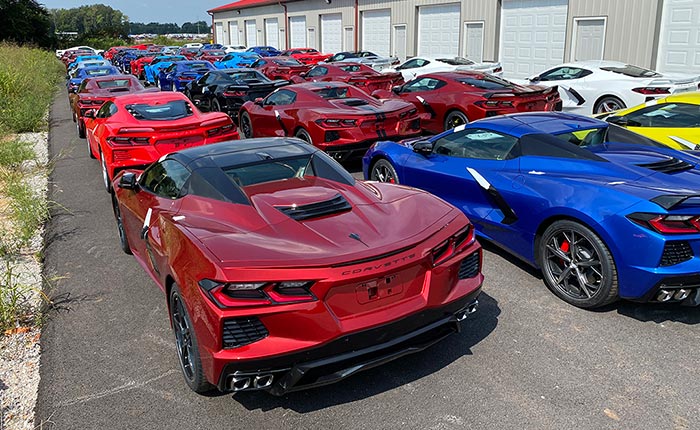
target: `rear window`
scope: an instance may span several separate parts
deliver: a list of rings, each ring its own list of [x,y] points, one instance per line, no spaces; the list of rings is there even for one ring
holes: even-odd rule
[[[301,65],[301,63],[293,58],[288,58],[290,59],[274,59],[273,61],[277,64],[281,66],[297,66]]]
[[[188,70],[208,69],[207,63],[186,63],[181,65],[183,66],[182,67]]]
[[[470,65],[475,64],[474,62],[466,58],[460,57],[455,57],[453,58],[443,58],[437,59],[437,61],[457,66],[464,65]]]
[[[203,55],[224,56],[226,54],[225,51],[221,51],[213,50],[211,51],[205,51]]]
[[[300,178],[305,177],[308,171],[313,176],[313,169],[310,164],[311,158],[311,154],[300,157],[265,161],[243,166],[237,166],[223,169],[232,181],[242,187],[268,182],[290,179],[295,177]]]
[[[262,75],[254,71],[246,71],[242,72],[230,72],[226,74],[233,80],[262,80],[264,79]]]
[[[475,77],[471,77],[457,78],[457,81],[466,85],[472,86],[476,88],[487,90],[494,90],[507,89],[514,88],[510,82],[494,77],[485,75],[479,78]]]
[[[640,67],[631,65],[627,65],[620,67],[601,67],[601,70],[608,71],[621,74],[632,77],[644,78],[661,77],[662,75],[654,71]]]
[[[312,90],[315,94],[327,100],[332,99],[343,99],[352,95],[349,94],[349,87],[331,87],[327,88],[323,88]]]
[[[130,79],[117,79],[119,80],[101,81],[97,81],[97,85],[100,89],[121,88],[126,88],[130,86]]]
[[[357,72],[362,70],[362,66],[360,65],[349,65],[345,66],[339,66],[340,69],[346,72]]]
[[[89,76],[99,76],[110,75],[112,72],[112,70],[108,68],[103,68],[105,69],[91,69],[93,70],[83,69],[85,70],[85,74]]]
[[[135,118],[138,120],[154,120],[158,121],[165,120],[174,120],[186,117],[192,115],[192,109],[189,103],[183,100],[177,100],[161,104],[131,104],[126,106],[127,111]]]

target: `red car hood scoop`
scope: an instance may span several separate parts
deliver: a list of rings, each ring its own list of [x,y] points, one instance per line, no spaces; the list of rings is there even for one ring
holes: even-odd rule
[[[274,207],[283,213],[298,221],[325,216],[347,211],[352,209],[350,204],[340,193],[330,199],[313,203],[310,203],[302,205],[295,204],[284,206],[276,206]]]

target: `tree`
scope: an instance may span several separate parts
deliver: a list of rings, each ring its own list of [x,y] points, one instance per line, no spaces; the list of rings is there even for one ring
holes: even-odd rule
[[[55,9],[51,11],[55,24],[56,32],[78,32],[79,38],[109,37],[118,38],[126,38],[129,32],[129,27],[128,18],[120,11],[102,4],[95,4],[69,9]]]
[[[47,48],[51,48],[55,47],[56,41],[55,35],[52,28],[50,16],[47,10],[41,5],[34,0],[0,0],[0,40],[5,41],[11,41],[23,44],[35,44],[41,47]]]

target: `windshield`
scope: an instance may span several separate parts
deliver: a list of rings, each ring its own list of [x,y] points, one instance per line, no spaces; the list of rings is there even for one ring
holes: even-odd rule
[[[597,128],[558,134],[554,136],[560,139],[566,141],[580,147],[590,147],[607,143],[623,143],[656,147],[667,147],[661,143],[613,124],[609,124],[607,127]]]
[[[125,106],[127,111],[137,120],[152,120],[159,121],[180,119],[192,115],[192,109],[188,102],[181,100],[176,100],[170,102],[159,104],[131,104]]]

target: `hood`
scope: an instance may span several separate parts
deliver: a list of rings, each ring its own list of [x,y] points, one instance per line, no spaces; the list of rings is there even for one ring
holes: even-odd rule
[[[243,258],[247,265],[312,266],[341,263],[357,259],[368,258],[407,247],[425,240],[461,213],[445,202],[425,192],[393,185],[358,182],[354,185],[346,185],[314,177],[307,177],[261,184],[244,188],[250,199],[251,205],[230,204],[202,199],[195,196],[184,196],[179,214],[186,217],[179,223],[191,232],[223,264],[239,264]],[[307,218],[289,215],[292,207],[313,214]]]

